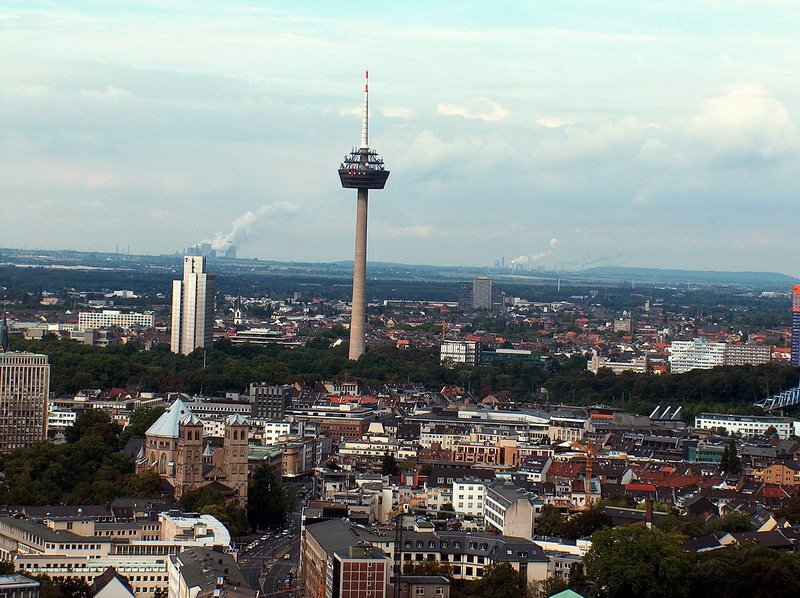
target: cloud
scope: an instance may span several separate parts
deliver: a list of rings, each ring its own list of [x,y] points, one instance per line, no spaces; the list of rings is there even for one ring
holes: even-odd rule
[[[80,96],[85,99],[92,101],[111,103],[115,103],[131,99],[135,97],[130,91],[112,86],[107,86],[102,90],[83,90],[80,92]]]
[[[549,246],[553,248],[559,245],[561,241],[558,238],[552,237],[549,242]]]
[[[467,119],[479,119],[485,122],[493,122],[502,120],[507,117],[507,112],[497,103],[487,99],[475,99],[463,104],[437,104],[437,113],[446,116],[458,116]]]
[[[510,265],[512,268],[517,267],[528,268],[533,264],[550,255],[550,252],[541,252],[536,254],[520,256],[511,260]]]
[[[358,107],[354,107],[338,109],[337,112],[341,117],[350,116],[362,116],[363,107]]]
[[[771,160],[782,157],[798,147],[798,132],[784,105],[761,86],[753,83],[741,83],[731,87],[722,95],[709,99],[704,103],[703,110],[688,123],[688,134],[705,146],[719,162],[735,163],[756,160]]]
[[[537,119],[536,123],[547,128],[559,128],[572,123],[569,121],[556,117],[551,117],[545,116]]]
[[[390,118],[401,118],[406,119],[411,118],[414,114],[413,110],[409,108],[403,107],[386,107],[380,109],[380,113],[385,117]]]

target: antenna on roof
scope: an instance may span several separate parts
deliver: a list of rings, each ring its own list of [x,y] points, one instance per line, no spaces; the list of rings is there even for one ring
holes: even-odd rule
[[[369,148],[368,143],[368,69],[365,72],[365,83],[364,100],[362,122],[361,148],[365,149]]]

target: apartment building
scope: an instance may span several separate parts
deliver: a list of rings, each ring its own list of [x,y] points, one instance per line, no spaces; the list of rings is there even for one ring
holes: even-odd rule
[[[140,313],[136,312],[125,313],[118,310],[104,310],[100,311],[78,312],[78,329],[82,330],[113,327],[128,329],[134,326],[145,328],[150,328],[155,326],[155,314],[151,312]]]
[[[485,522],[488,528],[492,529],[501,534],[531,540],[534,535],[534,525],[535,519],[544,504],[537,501],[535,495],[517,488],[512,484],[501,482],[487,485],[485,501]]]
[[[452,504],[454,509],[457,514],[464,516],[478,517],[483,518],[484,512],[485,484],[479,479],[464,478],[452,481]]]
[[[137,598],[152,597],[155,591],[167,591],[168,585],[167,556],[194,546],[218,547],[223,550],[230,550],[231,537],[224,525],[211,515],[187,515],[176,512],[160,513],[157,517],[130,521],[97,521],[85,514],[73,517],[45,518],[40,521],[0,516],[0,560],[10,560],[21,574],[47,574],[55,578],[75,578],[90,582],[112,566],[129,580]]]

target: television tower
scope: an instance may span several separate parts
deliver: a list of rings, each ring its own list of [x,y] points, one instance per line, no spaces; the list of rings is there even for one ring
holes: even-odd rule
[[[357,201],[354,270],[350,333],[349,359],[356,360],[365,352],[366,265],[368,189],[383,189],[389,174],[377,152],[368,147],[368,70],[365,75],[364,103],[363,107],[361,144],[359,148],[354,148],[343,160],[338,171],[343,188],[357,189]]]

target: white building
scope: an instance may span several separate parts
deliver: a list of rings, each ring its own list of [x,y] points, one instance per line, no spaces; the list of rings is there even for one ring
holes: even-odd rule
[[[452,365],[458,363],[463,363],[471,365],[477,365],[480,354],[478,343],[473,341],[444,341],[440,347],[440,363],[447,365]]]
[[[695,428],[712,429],[722,428],[731,434],[735,433],[746,437],[764,434],[768,428],[773,427],[781,439],[788,439],[792,432],[792,419],[774,416],[757,416],[702,413],[695,417]]]
[[[198,256],[184,256],[183,279],[173,281],[171,333],[171,352],[189,354],[197,348],[211,346],[213,333],[215,288],[215,276],[206,273],[206,258]]]
[[[90,582],[112,566],[129,580],[137,598],[152,598],[157,590],[166,591],[169,585],[167,561],[168,555],[179,553],[185,548],[201,546],[217,547],[230,552],[231,537],[224,525],[211,515],[188,515],[162,512],[157,518],[120,523],[94,520],[86,517],[72,518],[55,517],[38,522],[32,520],[0,516],[0,560],[10,560],[21,574],[47,574],[55,578],[72,578]]]
[[[93,311],[89,312],[79,312],[78,317],[78,329],[83,330],[110,327],[129,328],[133,326],[139,326],[145,328],[155,327],[155,316],[153,312],[137,313],[139,312],[124,313],[118,310],[103,310],[100,312]]]
[[[77,411],[59,409],[49,402],[48,421],[48,433],[62,433],[69,427],[75,424],[77,417]]]
[[[484,504],[486,487],[483,482],[477,480],[464,479],[452,481],[452,504],[456,513],[463,516],[484,517]]]
[[[290,422],[278,421],[265,421],[263,424],[263,429],[262,444],[268,446],[277,444],[280,438],[288,435],[292,433],[292,425]]]
[[[690,341],[673,341],[671,344],[669,360],[671,373],[682,373],[694,369],[708,369],[724,365],[725,343],[711,342],[701,338],[697,338]]]

